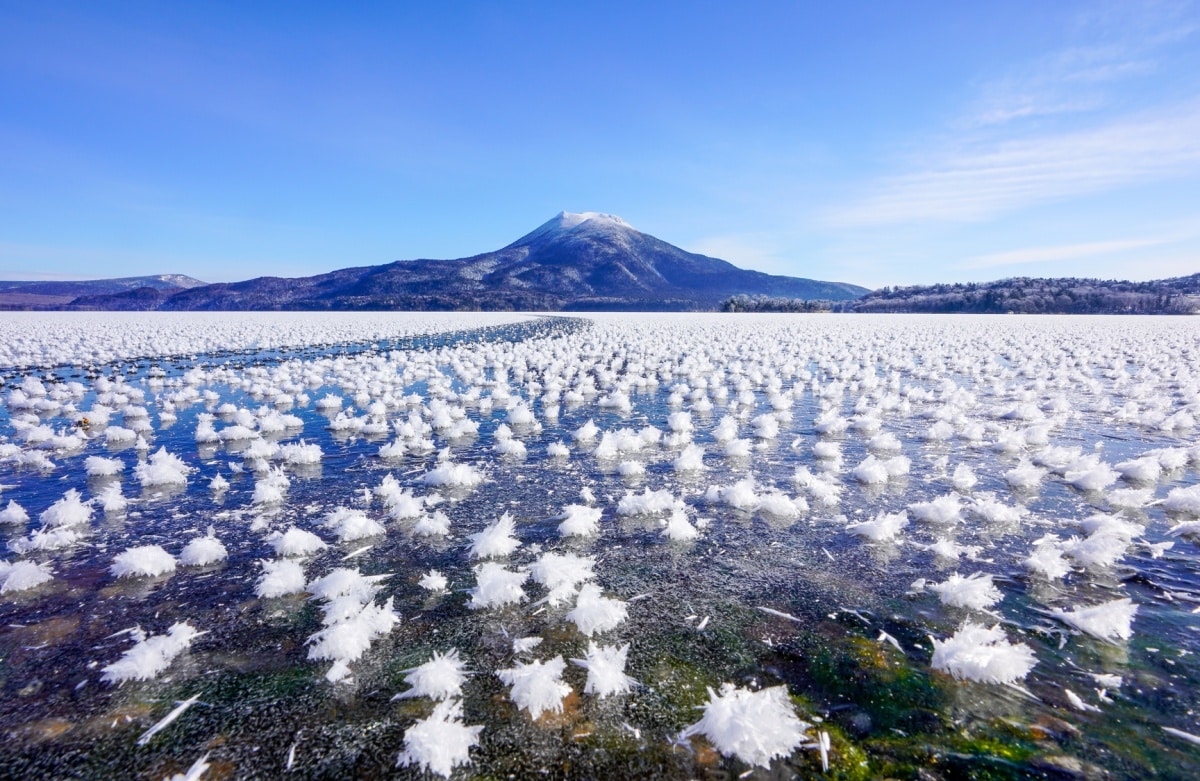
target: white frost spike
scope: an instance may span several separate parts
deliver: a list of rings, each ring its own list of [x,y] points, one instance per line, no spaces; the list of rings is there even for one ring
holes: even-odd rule
[[[477,583],[476,588],[471,591],[471,600],[467,606],[473,609],[499,607],[524,600],[525,593],[521,586],[529,576],[529,572],[512,572],[495,562],[487,562],[475,568]]]
[[[701,733],[725,756],[733,756],[755,766],[768,767],[772,759],[788,756],[807,739],[805,731],[811,726],[796,716],[785,686],[777,686],[755,692],[724,683],[718,693],[709,689],[709,701],[704,707],[704,718],[683,731],[682,738]]]
[[[447,589],[448,581],[445,575],[437,570],[431,570],[422,576],[418,582],[418,585],[427,590],[433,592],[442,592]]]
[[[593,420],[590,419],[572,434],[573,438],[576,442],[588,442],[594,440],[599,433],[599,429],[596,425]]]
[[[962,545],[947,537],[939,537],[928,549],[938,557],[949,560],[957,560],[963,553],[974,560],[982,551],[982,546]]]
[[[703,459],[705,451],[703,447],[695,444],[687,444],[680,454],[672,463],[673,469],[677,472],[696,472],[705,470]]]
[[[1024,560],[1023,564],[1028,571],[1039,574],[1048,579],[1055,580],[1063,577],[1071,571],[1071,564],[1064,558],[1059,539],[1052,535],[1048,535],[1035,542],[1035,548],[1031,555]]]
[[[138,643],[115,662],[103,668],[102,680],[111,683],[121,683],[127,680],[147,680],[157,677],[180,654],[187,649],[193,640],[202,634],[185,622],[180,622],[171,626],[166,633],[145,638]]]
[[[563,699],[571,692],[571,687],[560,678],[565,668],[565,661],[561,655],[545,662],[534,661],[527,664],[517,661],[514,667],[497,671],[498,677],[505,683],[511,686],[510,697],[517,706],[528,711],[532,719],[537,720],[544,711],[561,712]]]
[[[422,483],[429,486],[466,487],[473,487],[479,485],[484,479],[483,474],[469,465],[445,462],[426,473],[421,479]]]
[[[206,753],[190,766],[185,774],[175,774],[163,780],[165,781],[198,781],[210,766],[208,759],[210,755]],[[194,699],[184,702],[192,702]]]
[[[434,650],[432,659],[424,664],[405,670],[405,680],[412,688],[398,695],[394,699],[421,697],[429,697],[436,700],[445,700],[461,696],[461,688],[466,679],[464,671],[464,663],[459,656],[457,649],[453,648],[444,655]]]
[[[868,455],[863,461],[850,472],[850,476],[857,481],[864,484],[881,484],[887,481],[889,477],[889,471],[885,462],[878,459],[873,455]]]
[[[550,592],[544,601],[553,606],[557,606],[567,601],[574,596],[578,585],[595,577],[594,570],[596,560],[592,557],[583,557],[572,554],[562,554],[546,552],[530,566],[530,574],[535,581],[545,586]]]
[[[97,456],[89,456],[85,461],[85,472],[90,477],[102,477],[118,475],[124,468],[124,463],[119,459],[114,459]]]
[[[478,744],[478,736],[483,726],[466,726],[462,720],[462,704],[460,700],[448,700],[439,703],[429,717],[416,723],[406,731],[404,736],[405,748],[398,756],[397,767],[413,765],[418,765],[423,769],[448,778],[455,767],[470,764],[469,749]]]
[[[669,539],[677,541],[687,541],[695,539],[699,535],[699,531],[688,520],[683,510],[676,508],[668,520],[662,534]]]
[[[34,550],[56,550],[71,546],[80,539],[80,534],[72,529],[65,528],[49,530],[36,530],[27,537],[14,539],[9,544],[9,548],[16,553],[24,554]]]
[[[965,492],[970,490],[978,483],[978,479],[971,468],[965,464],[959,464],[956,468],[952,476],[952,484],[955,489],[961,492]]]
[[[964,623],[954,635],[944,641],[932,640],[934,648],[932,667],[956,678],[988,683],[1009,684],[1024,678],[1036,663],[1036,658],[1032,649],[1023,643],[1013,644],[1008,641],[1003,630],[998,625],[990,628],[968,621]]]
[[[50,566],[46,563],[39,564],[31,561],[18,561],[10,565],[6,562],[0,562],[0,594],[26,590],[34,588],[53,579],[48,570]]]
[[[228,557],[228,553],[224,545],[216,538],[212,528],[210,527],[207,536],[195,538],[188,543],[180,553],[179,562],[182,566],[205,566],[223,561]]]
[[[876,542],[881,542],[893,540],[899,532],[909,524],[906,511],[889,514],[880,513],[871,521],[866,521],[847,525],[846,530],[855,535],[865,537]]]
[[[535,636],[529,636],[531,637],[512,638],[512,653],[515,655],[529,652],[540,646],[543,642],[543,638]]]
[[[79,491],[75,489],[68,489],[61,498],[40,514],[39,519],[44,527],[51,528],[59,527],[64,528],[86,523],[91,519],[92,511],[90,503],[81,501]]]
[[[1174,728],[1163,726],[1162,729],[1169,734],[1182,739],[1194,745],[1200,746],[1200,736],[1181,730]]]
[[[300,557],[316,553],[327,548],[327,544],[319,537],[311,532],[292,526],[282,533],[274,533],[268,539],[277,556],[288,557]]]
[[[0,512],[0,525],[13,525],[24,524],[28,522],[29,516],[26,510],[14,500],[10,500],[4,510]]]
[[[1088,704],[1072,690],[1064,688],[1064,692],[1069,702],[1074,709],[1082,711],[1100,712],[1102,708]]]
[[[621,647],[598,645],[594,642],[590,642],[584,659],[572,659],[571,661],[587,670],[588,674],[584,692],[590,694],[594,694],[601,698],[628,693],[638,682],[626,675],[624,671],[630,646],[626,644]]]
[[[149,457],[148,462],[139,463],[134,469],[134,473],[143,486],[172,485],[186,485],[187,479],[187,473],[191,470],[181,459],[167,451],[164,446]]]
[[[112,482],[105,486],[98,494],[96,498],[104,512],[107,514],[117,514],[122,512],[128,507],[128,502],[122,493],[120,484],[116,482]]]
[[[1069,611],[1056,608],[1051,611],[1054,616],[1073,627],[1096,638],[1110,642],[1129,639],[1132,634],[1132,623],[1138,608],[1128,597],[1077,610]]]
[[[393,610],[393,599],[389,598],[383,605],[367,604],[356,614],[346,620],[335,623],[311,635],[306,642],[312,644],[307,656],[311,660],[326,660],[346,662],[354,661],[367,651],[374,640],[388,633],[400,620]]]
[[[351,596],[364,604],[372,599],[378,590],[376,583],[390,577],[390,574],[364,575],[356,569],[336,568],[324,576],[309,583],[305,589],[316,598],[330,601],[343,596]]]
[[[347,542],[385,534],[386,530],[381,524],[367,516],[359,510],[343,507],[338,507],[326,514],[321,526],[333,531],[340,541]],[[368,489],[367,496],[371,495]]]
[[[130,548],[116,556],[110,569],[111,573],[118,578],[145,576],[152,577],[168,573],[174,572],[176,567],[176,559],[160,546],[153,545]]]
[[[599,531],[599,523],[602,513],[601,508],[593,508],[582,505],[571,504],[564,508],[565,519],[558,526],[559,534],[564,537],[575,536],[585,537],[596,535]]]
[[[930,585],[929,589],[938,594],[943,604],[953,607],[981,610],[985,610],[1001,600],[1002,595],[993,583],[992,574],[978,573],[964,577],[955,572],[943,583]]]
[[[952,493],[927,502],[920,502],[909,505],[908,510],[917,521],[943,525],[957,524],[963,520],[961,514],[962,507],[958,497]]]
[[[1192,516],[1200,516],[1200,483],[1192,486],[1172,488],[1168,494],[1163,505],[1165,509],[1171,512]]]
[[[641,494],[627,493],[618,502],[616,513],[621,516],[658,513],[672,509],[676,504],[676,498],[667,490],[652,491],[647,487]]]
[[[159,732],[171,724],[184,712],[199,700],[199,695],[195,695],[187,700],[179,702],[175,708],[143,734],[137,742],[139,746],[145,746]],[[207,768],[207,754],[189,769],[187,776],[175,776],[175,778],[191,779],[198,778]]]
[[[602,597],[600,587],[593,583],[587,583],[580,589],[575,608],[566,614],[566,618],[576,624],[580,632],[589,637],[596,632],[604,632],[616,627],[627,618],[627,604],[621,600]]]
[[[507,512],[502,515],[500,519],[480,532],[469,536],[472,542],[469,552],[472,558],[481,559],[506,557],[520,547],[521,543],[513,535],[515,528],[514,518]]]
[[[412,531],[414,535],[425,537],[442,537],[448,535],[450,530],[450,519],[443,511],[435,511],[431,514],[423,515],[413,526]]]
[[[297,562],[289,560],[260,561],[264,572],[256,587],[256,595],[260,598],[273,598],[305,591],[305,577],[301,565]]]
[[[831,747],[831,741],[829,733],[825,730],[821,730],[818,735],[817,747],[820,753],[823,771],[827,772],[829,768],[829,751]]]

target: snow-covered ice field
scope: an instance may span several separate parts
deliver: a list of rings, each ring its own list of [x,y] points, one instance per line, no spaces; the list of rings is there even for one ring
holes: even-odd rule
[[[253,350],[292,349],[315,346],[357,344],[442,333],[459,329],[506,325],[527,320],[529,316],[507,313],[473,313],[468,319],[457,313],[431,312],[407,313],[283,312],[261,313],[195,312],[149,315],[145,313],[107,312],[20,313],[0,312],[0,367],[56,366],[62,364],[85,366],[139,358],[177,356]]]
[[[5,315],[0,319],[0,527],[7,553],[0,564],[0,776],[13,777],[257,778],[494,777],[1194,778],[1200,775],[1200,562],[1200,441],[1200,318],[753,315],[255,314]]]

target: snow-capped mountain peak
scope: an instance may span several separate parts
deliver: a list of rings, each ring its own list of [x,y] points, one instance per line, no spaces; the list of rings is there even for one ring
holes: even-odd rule
[[[618,216],[599,212],[590,212],[574,213],[563,211],[557,216],[561,229],[570,229],[587,222],[593,223],[592,227],[610,226],[633,230],[631,225]]]
[[[631,225],[618,216],[599,212],[587,212],[575,213],[564,211],[508,246],[517,247],[553,240],[567,235],[592,234],[610,235],[637,232]]]

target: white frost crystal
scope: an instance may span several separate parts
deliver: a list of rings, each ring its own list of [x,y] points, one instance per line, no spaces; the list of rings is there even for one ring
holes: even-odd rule
[[[955,678],[990,683],[1008,684],[1023,679],[1036,663],[1034,652],[1024,643],[1013,644],[1008,641],[1003,630],[998,625],[990,628],[969,621],[964,623],[956,633],[945,641],[933,640],[934,651],[932,661],[933,668],[949,674]]]
[[[964,577],[955,572],[944,583],[929,585],[930,590],[938,594],[943,604],[955,607],[979,610],[985,610],[1001,600],[1002,595],[993,583],[992,574],[978,573]]]
[[[1132,622],[1138,607],[1128,598],[1122,598],[1093,606],[1070,611],[1056,608],[1051,611],[1059,619],[1085,633],[1110,642],[1129,639],[1132,634]]]
[[[788,756],[807,739],[805,732],[810,725],[797,718],[785,686],[770,687],[756,692],[724,683],[719,692],[709,691],[709,701],[704,707],[704,717],[683,731],[683,737],[702,733],[724,756],[733,756],[752,765],[768,767],[772,759]]]
[[[396,698],[430,697],[439,701],[461,696],[461,687],[466,679],[463,662],[455,648],[444,654],[435,651],[430,661],[418,666],[404,671],[406,675],[405,680],[412,688],[400,694]]]
[[[132,648],[125,652],[121,658],[103,668],[102,680],[111,683],[122,683],[128,680],[148,680],[156,677],[201,634],[186,622],[173,624],[165,634],[151,636],[141,640]]]
[[[160,546],[154,545],[146,545],[128,549],[114,557],[113,563],[110,569],[113,575],[119,578],[143,576],[151,577],[174,572],[176,567],[176,559]]]
[[[478,736],[483,726],[466,726],[462,720],[462,704],[460,700],[447,700],[438,703],[429,717],[416,723],[406,731],[404,739],[405,747],[398,757],[397,767],[412,765],[418,765],[423,769],[448,778],[455,767],[470,764],[469,749],[478,744]]]
[[[525,597],[525,593],[521,586],[528,577],[528,572],[511,572],[497,562],[486,562],[475,569],[477,581],[477,587],[471,591],[472,598],[468,606],[473,609],[498,607],[522,601]]]
[[[566,614],[567,619],[575,623],[580,632],[590,637],[595,633],[607,631],[621,624],[627,617],[627,604],[621,600],[603,597],[599,586],[593,583],[587,583],[580,589],[575,608]]]
[[[588,674],[584,692],[602,698],[612,695],[626,694],[638,683],[624,672],[629,648],[629,643],[619,647],[599,645],[590,641],[585,659],[572,659],[571,661],[587,670]]]
[[[544,711],[561,712],[563,699],[571,692],[571,686],[562,681],[562,674],[565,668],[565,662],[561,655],[545,662],[534,661],[527,664],[517,661],[513,668],[500,670],[496,673],[502,681],[511,686],[510,697],[519,708],[526,709],[534,720],[538,719]]]

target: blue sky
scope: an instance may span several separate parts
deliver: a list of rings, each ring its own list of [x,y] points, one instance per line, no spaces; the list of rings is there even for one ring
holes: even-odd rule
[[[408,258],[454,258],[500,248],[561,211],[607,211],[670,243],[773,273],[881,285],[1071,275],[1144,279],[1200,272],[1200,10],[1194,2],[939,2],[377,3],[36,3],[0,1],[0,278],[89,278],[175,272],[221,282],[263,275],[296,276]]]

